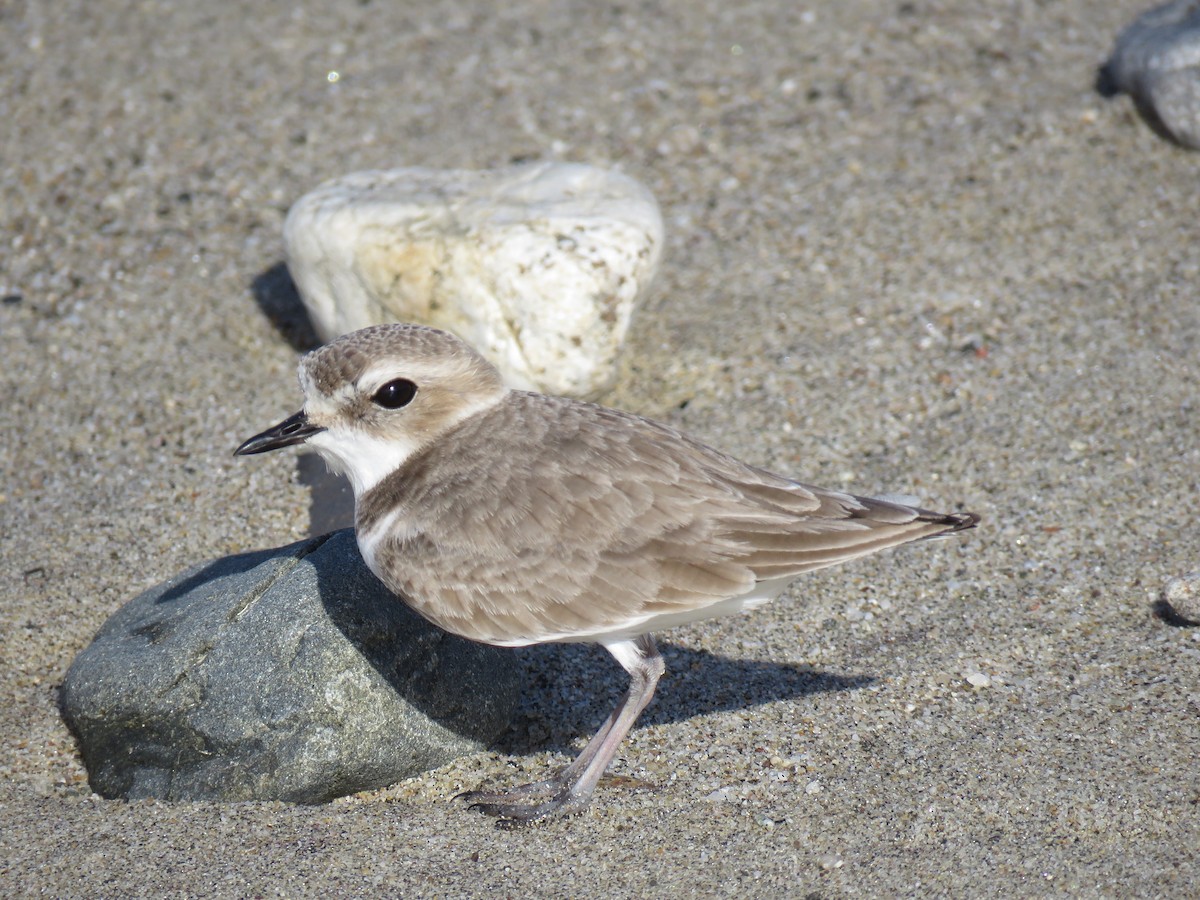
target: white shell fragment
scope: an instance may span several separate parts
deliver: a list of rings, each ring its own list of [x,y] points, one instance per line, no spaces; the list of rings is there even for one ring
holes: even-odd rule
[[[1176,0],[1145,12],[1130,24],[1119,36],[1111,57],[1098,73],[1097,90],[1106,97],[1124,93],[1130,95],[1141,117],[1158,135],[1187,148],[1200,150],[1200,3],[1195,0]]]
[[[359,172],[324,183],[293,205],[284,227],[288,267],[319,337],[325,340],[374,324],[402,321],[441,327],[470,342],[498,366],[512,387],[590,398],[610,387],[636,298],[646,290],[657,268],[663,242],[663,224],[656,200],[642,184],[620,173],[579,164],[541,163],[487,171],[440,170],[419,168]]]

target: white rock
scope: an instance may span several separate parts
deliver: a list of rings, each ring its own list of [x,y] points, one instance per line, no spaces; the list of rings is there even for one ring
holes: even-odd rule
[[[611,385],[636,298],[646,290],[658,265],[663,241],[663,224],[657,204],[647,188],[624,174],[584,165],[541,163],[488,171],[439,170],[419,168],[360,172],[330,181],[300,199],[290,211],[284,227],[289,269],[319,336],[324,340],[373,324],[404,320],[444,328],[467,340],[494,362],[514,387],[585,397],[595,396]]]

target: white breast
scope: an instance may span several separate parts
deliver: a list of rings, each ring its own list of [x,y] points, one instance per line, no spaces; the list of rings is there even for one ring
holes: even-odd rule
[[[409,517],[405,508],[399,507],[379,519],[368,529],[356,529],[356,537],[360,552],[369,568],[378,575],[380,571],[376,561],[379,548],[384,541],[392,539],[403,541],[411,532]]]

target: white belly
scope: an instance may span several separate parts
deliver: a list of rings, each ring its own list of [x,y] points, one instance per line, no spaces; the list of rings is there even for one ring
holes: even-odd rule
[[[774,599],[793,581],[795,577],[784,577],[757,583],[746,593],[707,604],[661,613],[653,613],[632,617],[625,621],[591,632],[571,632],[541,636],[534,640],[525,639],[510,641],[491,640],[487,642],[498,646],[515,647],[548,642],[592,642],[606,644],[627,640],[692,622],[752,610]]]

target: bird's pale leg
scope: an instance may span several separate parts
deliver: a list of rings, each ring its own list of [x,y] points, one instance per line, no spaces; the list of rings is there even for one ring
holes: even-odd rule
[[[483,808],[483,804],[506,803],[554,794],[569,786],[592,759],[630,698],[628,689],[616,707],[574,760],[547,779],[529,783],[498,791],[473,790],[460,793],[454,798],[467,801],[473,807]]]
[[[554,778],[502,792],[470,792],[461,796],[481,812],[517,823],[529,822],[552,814],[566,814],[582,810],[587,804],[599,780],[610,763],[618,747],[651,699],[665,666],[651,636],[644,635],[634,640],[606,644],[607,648],[630,675],[630,686],[618,706],[576,759]],[[519,801],[548,793],[552,795],[545,802],[526,804]]]
[[[495,792],[479,790],[462,792],[455,798],[465,800],[473,807],[482,808],[483,804],[502,802],[508,802],[553,794],[570,785],[591,760],[627,702],[629,697],[628,691],[601,727],[584,748],[570,764],[562,768],[550,778]]]
[[[630,686],[621,702],[575,760],[559,774],[558,780],[565,782],[578,780],[581,784],[586,778],[585,772],[595,770],[588,793],[595,787],[614,755],[617,748],[641,713],[652,699],[659,679],[663,673],[665,665],[650,635],[645,635],[632,642],[622,642],[622,649],[614,650],[615,645],[607,647],[632,676]],[[625,714],[628,720],[619,725],[619,733],[613,734],[614,728]],[[603,764],[596,762],[597,758],[603,759]]]

